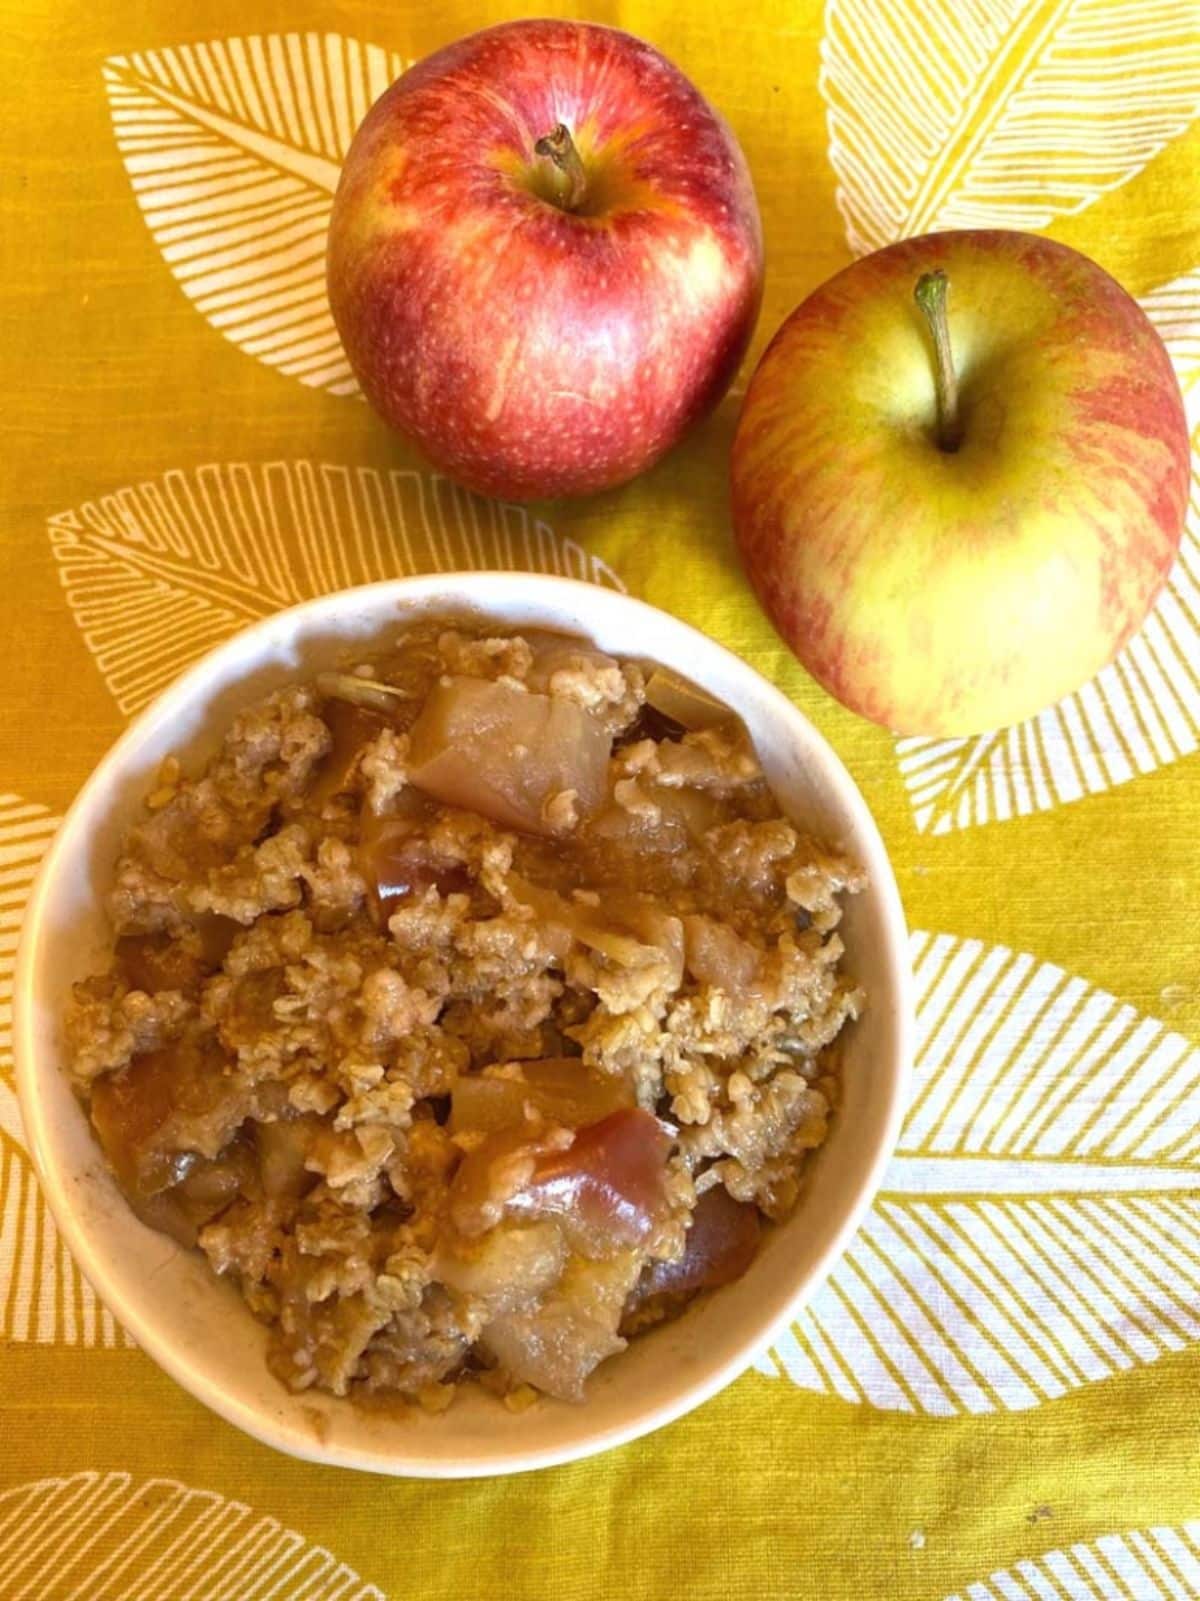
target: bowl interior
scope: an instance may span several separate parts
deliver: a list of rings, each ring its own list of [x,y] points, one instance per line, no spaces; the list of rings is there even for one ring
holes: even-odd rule
[[[742,662],[679,621],[613,592],[571,581],[505,574],[475,574],[397,581],[324,598],[256,625],[190,671],[131,727],[81,792],[47,858],[28,913],[17,979],[18,1078],[27,1133],[48,1197],[70,1247],[105,1302],[151,1356],[215,1411],[269,1443],[309,1458],[384,1472],[445,1476],[511,1471],[577,1457],[643,1433],[697,1404],[745,1366],[831,1265],[874,1189],[896,1135],[907,1068],[907,976],[903,920],[893,878],[873,821],[837,759],[791,704]],[[513,1415],[483,1394],[466,1393],[441,1417],[366,1412],[321,1394],[288,1395],[264,1367],[265,1334],[231,1288],[214,1281],[202,1259],[140,1224],[119,1196],[64,1073],[59,1021],[72,983],[104,963],[109,934],[100,905],[120,840],[163,756],[179,753],[190,770],[207,755],[234,711],[292,677],[334,664],[351,641],[368,649],[401,621],[427,611],[473,609],[510,625],[539,625],[582,632],[613,653],[650,657],[684,673],[740,711],[784,809],[806,828],[841,843],[870,873],[870,889],[852,902],[843,927],[849,971],[868,989],[869,1010],[845,1038],[845,1097],[797,1214],[772,1232],[746,1276],[601,1366],[582,1407],[543,1402],[526,1414]]]

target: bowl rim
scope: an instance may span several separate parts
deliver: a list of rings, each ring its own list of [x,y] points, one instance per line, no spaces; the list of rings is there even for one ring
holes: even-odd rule
[[[745,659],[682,618],[622,591],[579,579],[507,570],[467,570],[394,578],[329,592],[266,616],[238,630],[194,662],[138,713],[96,764],[70,803],[39,867],[22,922],[14,971],[12,1032],[17,1092],[29,1153],[46,1201],[69,1252],[105,1306],[152,1360],[194,1398],[251,1437],[290,1456],[315,1463],[421,1479],[470,1479],[519,1473],[577,1461],[633,1441],[674,1421],[710,1399],[750,1367],[813,1296],[842,1256],[876,1194],[896,1145],[907,1102],[915,1036],[913,989],[905,915],[890,858],[873,815],[837,752],[799,707]],[[73,1206],[48,1142],[47,1108],[37,1088],[44,1069],[36,1048],[35,967],[59,866],[82,833],[109,771],[120,766],[168,718],[202,696],[226,658],[287,637],[295,624],[317,627],[363,607],[379,621],[388,602],[415,602],[489,615],[489,598],[507,594],[512,602],[574,595],[581,620],[597,596],[651,625],[663,617],[738,674],[754,677],[771,716],[809,747],[834,792],[837,810],[852,823],[871,860],[864,863],[877,898],[884,935],[880,954],[895,1000],[894,1063],[875,1093],[888,1096],[879,1136],[857,1191],[813,1266],[772,1317],[753,1325],[726,1360],[683,1383],[675,1393],[642,1412],[567,1444],[514,1449],[475,1458],[433,1458],[409,1451],[386,1452],[320,1441],[230,1394],[199,1365],[178,1354],[160,1321],[133,1308],[92,1245],[93,1233]],[[242,664],[251,672],[260,650]]]

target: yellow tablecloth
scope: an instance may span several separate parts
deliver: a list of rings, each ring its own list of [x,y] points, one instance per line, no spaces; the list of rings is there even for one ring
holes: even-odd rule
[[[273,1455],[210,1415],[157,1371],[101,1310],[55,1238],[23,1149],[9,1061],[0,1066],[0,1597],[428,1597],[963,1598],[1200,1595],[1200,1076],[1199,882],[1200,530],[1193,519],[1172,583],[1141,638],[1093,684],[1032,723],[976,741],[898,741],[833,706],[767,630],[739,575],[727,532],[725,470],[737,395],[684,447],[635,485],[589,502],[502,512],[440,483],[356,401],[323,300],[321,257],[331,186],[354,123],[403,63],[511,11],[504,0],[377,7],[355,0],[10,0],[5,9],[0,363],[6,407],[0,600],[6,638],[0,768],[0,953],[9,966],[25,891],[57,815],[122,726],[182,665],[250,619],[321,589],[411,570],[497,563],[568,572],[624,586],[713,632],[781,684],[836,744],[884,827],[911,918],[921,1011],[914,1104],[883,1193],[845,1263],[767,1360],[693,1417],[602,1459],[515,1480],[440,1486],[333,1473]],[[1166,337],[1186,386],[1200,378],[1200,11],[1187,0],[758,0],[598,2],[591,13],[661,45],[723,109],[747,150],[764,213],[770,276],[753,358],[798,299],[851,256],[905,233],[980,223],[1041,229],[1094,255],[1139,297]]]

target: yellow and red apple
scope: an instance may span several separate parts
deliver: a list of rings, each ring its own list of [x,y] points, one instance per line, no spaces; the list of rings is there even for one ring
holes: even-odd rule
[[[335,200],[328,245],[328,286],[333,313],[352,368],[374,408],[446,472],[482,492],[518,499],[593,491],[619,484],[650,465],[721,398],[749,341],[762,293],[761,227],[749,172],[730,130],[685,76],[649,45],[613,28],[565,21],[533,20],[499,25],[454,43],[409,69],[375,104],[351,143]]]
[[[1077,688],[1105,665],[1139,627],[1166,577],[1178,547],[1186,506],[1189,442],[1178,386],[1161,339],[1134,300],[1092,260],[1048,239],[1008,231],[962,231],[905,240],[851,265],[812,294],[777,332],[752,379],[738,424],[731,465],[736,539],[751,583],[776,627],[814,677],[848,707],[902,734],[971,735],[1021,720]]]

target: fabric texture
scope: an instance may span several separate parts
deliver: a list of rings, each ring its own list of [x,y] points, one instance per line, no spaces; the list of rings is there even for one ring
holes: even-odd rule
[[[748,155],[764,217],[769,274],[758,335],[732,395],[684,445],[628,488],[581,502],[504,509],[461,493],[389,435],[357,397],[324,301],[323,240],[340,158],[369,103],[406,64],[456,36],[517,13],[500,0],[378,7],[356,0],[8,1],[0,281],[7,446],[0,463],[0,598],[8,679],[0,731],[0,959],[6,996],[22,905],[58,815],[126,722],[190,661],[251,620],[326,589],[407,572],[496,565],[559,572],[625,588],[701,626],[777,682],[835,744],[881,822],[909,914],[920,1012],[912,1107],[882,1192],[844,1262],[775,1349],[720,1397],[665,1431],[596,1460],[509,1481],[428,1485],[333,1472],[274,1455],[212,1416],[154,1368],[99,1304],[59,1243],[26,1158],[5,1032],[0,1070],[0,1597],[15,1598],[476,1597],[889,1598],[1200,1597],[1200,1491],[1194,1439],[1200,1356],[1200,493],[1169,585],[1140,636],[1094,682],[1028,724],[976,739],[899,740],[841,710],[804,674],[765,622],[739,573],[727,520],[727,454],[747,374],[785,314],[852,256],[930,228],[997,225],[1043,231],[1094,256],[1137,296],[1167,341],[1196,424],[1200,396],[1200,17],[1195,0],[756,0],[751,5],[597,0],[586,15],[631,29],[664,49],[724,112]]]

